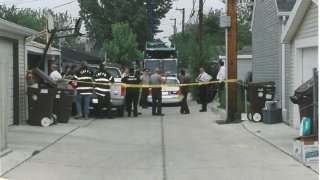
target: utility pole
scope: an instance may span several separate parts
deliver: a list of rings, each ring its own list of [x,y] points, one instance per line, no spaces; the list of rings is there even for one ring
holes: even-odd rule
[[[199,16],[199,30],[198,34],[199,32],[198,39],[199,51],[200,65],[203,66],[203,61],[202,57],[203,51],[203,7],[204,3],[203,0],[199,0],[199,14],[198,12]]]
[[[228,47],[227,45],[228,53],[228,79],[237,79],[237,0],[227,0],[227,16],[230,16],[231,20],[231,25],[229,29],[228,30]],[[228,113],[227,122],[229,123],[235,120],[237,111],[237,83],[227,83],[228,87]]]
[[[150,27],[149,26],[150,30],[150,40],[152,41],[154,37],[154,16],[153,18],[154,14],[153,12],[154,10],[154,0],[149,0],[149,5],[148,7],[149,11]]]
[[[176,22],[176,18],[171,19],[169,19],[174,21],[173,31],[174,33],[174,38],[176,38],[177,30]]]
[[[176,8],[176,10],[178,10],[182,12],[182,35],[184,38],[185,26],[185,8],[180,9]]]

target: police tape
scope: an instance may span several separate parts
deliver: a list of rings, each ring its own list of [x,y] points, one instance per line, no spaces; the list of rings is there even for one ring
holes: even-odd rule
[[[236,83],[239,81],[235,79],[224,80],[222,81],[218,81],[200,82],[196,83],[180,84],[168,84],[154,85],[136,84],[132,84],[114,83],[110,83],[92,82],[85,82],[76,80],[64,79],[62,79],[68,82],[72,82],[86,84],[100,85],[115,86],[119,86],[127,88],[153,88],[172,87],[178,87],[195,86],[208,85],[212,84],[223,83]]]

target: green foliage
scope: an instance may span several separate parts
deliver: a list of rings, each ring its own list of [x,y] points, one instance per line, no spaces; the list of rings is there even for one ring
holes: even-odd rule
[[[78,0],[81,9],[80,13],[83,18],[84,16],[85,25],[90,37],[97,40],[97,46],[101,46],[105,40],[112,40],[112,24],[120,22],[129,24],[135,34],[137,34],[137,38],[141,51],[144,47],[146,42],[150,37],[150,11],[153,14],[154,30],[157,30],[160,24],[160,20],[165,17],[165,15],[171,8],[172,4],[172,0],[97,0],[93,1],[83,0]],[[150,5],[149,2],[154,2]]]
[[[130,28],[129,24],[121,23],[117,23],[112,25],[112,40],[107,40],[103,45],[102,52],[106,54],[109,59],[111,59],[112,62],[120,64],[123,66],[130,66],[132,65],[132,61],[139,60],[143,59],[143,55],[138,49],[138,43],[136,40],[137,36],[133,33],[131,28]]]
[[[72,22],[73,20],[71,16],[68,12],[62,13],[55,13],[50,9],[43,9],[35,10],[28,8],[18,8],[15,6],[9,7],[2,5],[0,5],[0,18],[1,18],[19,25],[33,29],[37,31],[41,31],[45,29],[46,27],[46,20],[47,14],[51,14],[53,16],[54,22],[54,26],[58,29],[73,28],[73,24]],[[73,38],[66,38],[65,43],[66,46],[71,47],[76,43],[76,39],[72,37]],[[45,43],[46,42],[45,38],[36,39],[41,43]],[[58,43],[57,40],[53,43],[56,44]]]

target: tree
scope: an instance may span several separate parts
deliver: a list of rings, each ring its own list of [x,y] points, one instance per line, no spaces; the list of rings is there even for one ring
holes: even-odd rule
[[[138,44],[136,40],[137,36],[132,32],[132,30],[128,24],[122,23],[117,23],[112,25],[112,35],[113,39],[111,40],[112,41],[108,40],[103,44],[102,52],[106,54],[106,55],[112,62],[120,64],[123,66],[131,66],[133,61],[137,60],[141,60],[143,58],[143,54],[138,50]]]
[[[48,9],[43,9],[35,10],[28,8],[18,8],[15,6],[7,7],[3,5],[0,5],[0,18],[4,19],[11,22],[15,23],[19,25],[33,29],[37,31],[41,31],[45,29],[46,27],[46,19],[48,14],[52,15],[53,16],[55,28],[60,29],[74,28],[74,22],[71,16],[68,12],[62,13],[54,13],[52,10]],[[69,47],[71,47],[76,44],[76,38],[72,37],[68,38],[66,38],[64,44]],[[36,40],[40,42],[40,43],[44,43],[46,42],[45,38],[40,38]],[[58,40],[56,40],[52,43],[57,44]]]
[[[86,29],[88,32],[90,37],[97,40],[97,46],[101,46],[104,41],[112,39],[112,30],[111,25],[118,22],[127,23],[129,24],[135,34],[137,34],[137,41],[138,39],[140,50],[145,46],[145,42],[149,39],[150,35],[150,24],[151,20],[150,18],[152,13],[154,25],[153,29],[157,30],[160,24],[160,20],[165,17],[165,15],[171,8],[172,4],[172,0],[97,0],[93,1],[83,0],[78,0],[81,9],[80,14],[84,18]]]

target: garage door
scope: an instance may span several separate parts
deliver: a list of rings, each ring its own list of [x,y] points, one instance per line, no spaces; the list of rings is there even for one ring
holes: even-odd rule
[[[318,47],[313,47],[311,48],[304,48],[302,51],[302,77],[303,75],[302,79],[304,83],[305,82],[311,78],[313,77],[313,73],[312,69],[314,68],[318,68]]]
[[[1,115],[1,119],[7,119],[9,125],[13,125],[13,42],[1,39],[0,40],[0,92],[0,103]]]

